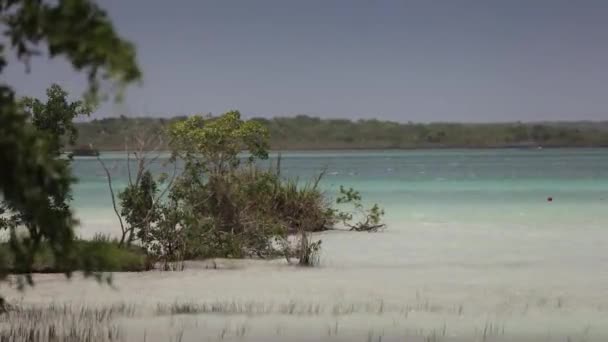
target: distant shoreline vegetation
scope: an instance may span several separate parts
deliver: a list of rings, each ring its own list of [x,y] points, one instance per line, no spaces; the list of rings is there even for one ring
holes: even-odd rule
[[[495,123],[402,123],[372,119],[354,121],[343,119],[324,119],[302,115],[293,117],[251,118],[267,128],[270,134],[270,150],[349,150],[412,149],[439,149],[476,148],[485,149],[519,148],[526,149],[534,148],[587,147],[608,147],[608,121],[598,122],[589,122]],[[125,146],[125,137],[132,136],[133,131],[143,131],[154,134],[165,135],[167,127],[172,123],[185,118],[184,116],[168,118],[147,118],[143,117],[131,118],[122,116],[118,118],[104,118],[76,124],[79,134],[77,146],[93,146],[100,151],[122,151]],[[161,146],[161,150],[168,150],[167,146]],[[164,139],[166,145],[169,139]]]
[[[98,150],[91,147],[85,146],[80,146],[82,147],[77,147],[72,149],[72,156],[77,157],[79,156],[83,156],[96,157],[100,155],[100,152]]]

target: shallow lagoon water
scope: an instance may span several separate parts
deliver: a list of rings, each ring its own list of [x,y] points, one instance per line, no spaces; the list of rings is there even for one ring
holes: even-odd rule
[[[608,149],[558,149],[554,150],[485,150],[296,152],[282,154],[283,175],[308,180],[325,167],[328,171],[321,185],[332,195],[340,184],[357,188],[368,202],[377,202],[387,210],[388,230],[375,234],[335,231],[319,234],[323,242],[322,267],[310,269],[287,266],[281,261],[218,261],[221,269],[207,269],[208,264],[192,263],[182,272],[156,272],[114,275],[114,287],[102,286],[90,280],[75,279],[66,283],[62,276],[37,275],[37,285],[22,297],[25,304],[66,303],[98,307],[124,302],[137,307],[138,315],[116,319],[127,340],[176,340],[180,333],[184,341],[215,340],[353,340],[490,341],[608,341]],[[73,167],[81,182],[75,187],[74,202],[81,225],[79,235],[90,236],[98,232],[114,234],[118,231],[102,169],[94,159],[77,159]],[[123,154],[106,154],[102,157],[112,168],[117,186],[127,184]],[[158,307],[178,303],[198,304],[199,313],[158,315]],[[217,313],[200,309],[215,304]],[[8,292],[15,298],[23,295],[16,292]]]

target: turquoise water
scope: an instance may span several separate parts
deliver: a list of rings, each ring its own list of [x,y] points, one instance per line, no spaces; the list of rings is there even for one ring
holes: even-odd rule
[[[183,272],[151,272],[115,274],[115,288],[104,287],[90,281],[74,280],[68,283],[59,275],[41,275],[24,300],[33,303],[87,303],[98,306],[127,303],[139,306],[143,315],[127,320],[123,327],[134,337],[126,340],[168,341],[184,330],[183,341],[222,340],[227,329],[232,340],[278,341],[293,340],[329,340],[328,331],[341,330],[333,341],[603,341],[608,341],[608,166],[608,149],[558,149],[554,150],[466,150],[359,152],[303,152],[282,154],[283,174],[308,180],[325,167],[328,174],[321,184],[331,196],[340,184],[358,188],[368,202],[377,202],[387,210],[388,230],[376,234],[330,231],[314,236],[323,240],[320,267],[309,268],[293,267],[280,260],[215,260],[211,270],[206,262],[189,262]],[[80,234],[85,236],[100,232],[116,235],[118,231],[103,171],[95,159],[77,159],[73,168],[81,181],[75,188],[75,208],[81,220]],[[180,303],[228,303],[237,309],[258,302],[275,309],[267,315],[211,314],[151,317],[158,304]],[[124,154],[104,154],[103,158],[111,168],[118,188],[127,182]],[[286,305],[302,308],[320,307],[324,314],[306,316],[279,313],[276,309]],[[364,311],[342,316],[333,314],[333,307],[361,307]],[[233,333],[246,325],[248,335],[243,339]],[[487,337],[488,324],[499,327],[499,332]],[[436,339],[435,334],[447,334]]]
[[[424,225],[481,226],[491,229],[507,229],[511,227],[525,227],[529,229],[585,229],[602,228],[608,221],[608,149],[547,149],[543,150],[450,150],[402,151],[291,152],[282,154],[282,173],[287,177],[297,177],[305,182],[326,168],[326,174],[322,185],[332,197],[340,185],[351,186],[361,191],[366,201],[378,203],[386,208],[388,221],[393,228]],[[111,233],[117,228],[111,209],[111,203],[104,173],[96,159],[80,158],[74,162],[74,173],[80,179],[74,190],[74,205],[82,223],[81,234],[88,235],[95,231]],[[128,182],[124,153],[106,153],[102,157],[112,171],[115,186],[118,190]],[[261,166],[270,166],[274,161],[275,155],[267,162],[261,162]],[[153,168],[160,169],[166,160],[161,159]],[[554,202],[548,202],[547,197],[552,197]]]

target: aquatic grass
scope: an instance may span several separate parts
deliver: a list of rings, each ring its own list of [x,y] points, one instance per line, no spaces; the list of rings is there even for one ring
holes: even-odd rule
[[[29,322],[20,323],[4,328],[0,331],[0,342],[56,342],[60,341],[71,342],[106,342],[123,341],[120,330],[117,326],[98,326],[90,324],[83,324],[63,326],[59,326],[55,324],[41,324]]]
[[[398,314],[406,318],[413,312],[442,313],[462,316],[463,306],[444,306],[431,304],[427,301],[420,303],[397,305],[399,304],[388,304],[381,300],[376,303],[338,303],[331,305],[325,305],[320,303],[291,301],[283,303],[248,301],[243,302],[233,301],[189,302],[158,303],[154,314],[161,316],[166,315],[185,315],[208,314],[237,315],[270,315],[275,314],[293,316],[316,316],[328,314],[334,316],[346,316],[356,314],[372,314],[376,315],[393,314]]]
[[[309,332],[310,336],[320,336],[320,340],[332,340],[339,341],[352,340],[391,341],[399,340],[427,342],[445,341],[450,342],[500,342],[511,341],[518,337],[507,331],[505,321],[489,318],[472,321],[464,336],[461,330],[452,326],[450,322],[458,322],[465,310],[463,305],[447,305],[437,304],[420,294],[414,302],[401,304],[384,300],[357,303],[349,302],[328,304],[321,302],[292,300],[283,302],[259,301],[221,300],[205,302],[186,301],[169,303],[158,303],[154,306],[121,302],[105,305],[52,304],[41,306],[12,306],[8,312],[0,316],[0,341],[41,341],[45,342],[72,341],[106,342],[125,341],[146,341],[150,339],[148,331],[127,334],[125,326],[118,323],[131,318],[160,318],[170,329],[163,338],[173,341],[192,341],[194,329],[209,329],[205,322],[199,327],[199,321],[206,322],[204,316],[194,318],[196,325],[184,324],[190,320],[182,315],[213,315],[225,324],[204,333],[212,340],[251,340],[257,335],[250,319],[268,315],[286,316],[295,319],[322,319],[321,323]],[[367,338],[365,329],[353,335],[348,321],[356,318],[346,318],[353,315],[363,317],[384,317],[390,321],[378,325],[370,324]],[[566,336],[549,336],[548,341],[603,341],[590,332],[591,328]],[[289,328],[279,321],[276,327],[269,326],[267,333],[280,337],[279,342],[290,335]],[[440,320],[434,327],[415,327],[421,313],[430,314]],[[552,300],[538,309],[552,309],[555,304]],[[248,316],[243,320],[232,321],[232,316]],[[530,306],[538,305],[539,300],[530,300]],[[533,337],[523,336],[525,341],[535,341]],[[270,338],[255,341],[275,341]],[[453,318],[446,321],[445,315]]]
[[[73,306],[68,304],[60,305],[52,304],[45,307],[23,307],[13,306],[10,310],[0,316],[0,342],[8,341],[15,342],[29,342],[38,341],[42,342],[75,341],[93,342],[97,341],[104,342],[123,341],[121,329],[113,322],[120,317],[133,317],[136,313],[135,305],[123,303],[99,307]]]
[[[62,320],[77,319],[83,321],[106,322],[119,317],[134,317],[138,312],[136,304],[129,304],[124,302],[120,302],[115,304],[103,306],[94,306],[92,307],[84,305],[81,306],[69,304],[52,304],[43,307],[39,306],[31,306],[21,307],[17,305],[12,305],[8,311],[0,316],[0,324],[14,322],[20,320],[44,321],[50,317],[56,320]]]

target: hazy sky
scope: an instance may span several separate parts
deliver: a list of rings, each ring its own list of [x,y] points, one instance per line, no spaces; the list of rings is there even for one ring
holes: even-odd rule
[[[363,118],[372,117],[402,121],[500,121],[525,120],[608,119],[608,0],[502,0],[385,1],[375,0],[216,0],[99,0],[100,5],[108,10],[119,32],[136,44],[144,76],[143,85],[129,89],[125,103],[104,105],[95,116],[116,116],[122,113],[161,116],[207,112],[219,113],[231,109],[239,109],[247,116],[273,116],[303,113],[327,117]],[[22,66],[8,70],[8,78],[15,83],[21,94],[40,96],[51,82],[55,81],[80,94],[84,79],[72,73],[65,63],[40,60],[33,64],[33,73],[25,76]]]

